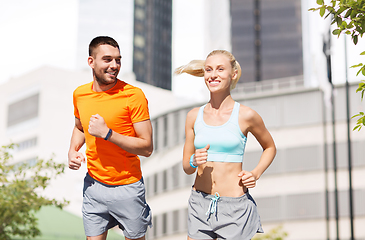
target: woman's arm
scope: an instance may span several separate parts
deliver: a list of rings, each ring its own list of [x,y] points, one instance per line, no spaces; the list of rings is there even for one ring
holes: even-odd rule
[[[247,124],[247,132],[252,133],[262,147],[263,151],[260,158],[259,162],[255,168],[251,172],[243,171],[238,175],[242,180],[242,184],[247,187],[254,187],[256,184],[256,182],[270,165],[272,162],[276,154],[276,147],[273,139],[271,135],[267,129],[261,117],[258,113],[251,109],[249,109],[245,114],[242,120]]]
[[[195,108],[188,112],[186,119],[185,128],[185,142],[183,152],[183,168],[186,174],[190,174],[189,175],[194,173],[196,169],[190,166],[190,157],[195,153],[194,138],[195,140],[194,126],[195,122],[199,109],[200,108]],[[195,166],[199,166],[198,165],[194,155],[194,159],[193,163]]]

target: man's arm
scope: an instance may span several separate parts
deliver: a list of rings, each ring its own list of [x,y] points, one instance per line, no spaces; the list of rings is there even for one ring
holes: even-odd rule
[[[78,170],[80,167],[82,162],[85,162],[85,158],[82,153],[78,152],[85,142],[85,137],[81,123],[80,119],[76,118],[75,119],[75,124],[72,135],[70,144],[70,148],[68,154],[68,160],[69,168],[74,170]]]
[[[126,151],[130,153],[147,157],[151,155],[153,150],[152,131],[152,126],[150,120],[147,120],[139,122],[133,124],[136,135],[135,137],[130,136],[126,136],[113,131],[108,140]],[[104,138],[107,136],[109,129],[104,120],[100,115],[97,114],[92,116],[89,123],[89,127],[88,132],[95,137]]]

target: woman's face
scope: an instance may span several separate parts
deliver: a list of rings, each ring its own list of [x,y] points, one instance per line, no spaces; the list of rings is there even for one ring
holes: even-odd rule
[[[230,91],[230,87],[233,75],[234,74],[228,57],[222,54],[216,54],[207,58],[205,64],[205,71],[204,76],[205,82],[210,92],[216,92],[226,90]]]

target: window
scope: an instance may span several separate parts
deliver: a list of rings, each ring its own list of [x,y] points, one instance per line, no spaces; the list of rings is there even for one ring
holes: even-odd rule
[[[162,234],[165,235],[167,234],[167,230],[168,226],[166,225],[168,225],[167,220],[167,213],[163,213],[165,214],[162,214]]]
[[[163,183],[162,184],[164,192],[166,190],[167,190],[168,185],[167,187],[168,180],[167,177],[167,170],[164,170],[163,173]]]
[[[180,181],[179,181],[181,169],[181,163],[177,163],[179,164],[175,164],[172,168],[172,185],[173,189],[175,189],[179,187]]]
[[[158,191],[158,174],[156,174],[158,173],[154,174],[154,186],[153,193],[157,193]]]
[[[175,210],[175,212],[174,210],[172,214],[173,216],[173,229],[172,229],[174,233],[178,232],[179,230],[179,210]]]
[[[10,127],[23,122],[37,117],[38,116],[39,106],[39,93],[38,93],[34,95],[13,103],[8,106],[8,113],[7,126]]]
[[[180,139],[179,139],[180,137],[179,130],[181,126],[180,125],[180,121],[179,117],[180,117],[179,111],[178,110],[175,114],[174,112],[174,127],[175,131],[174,138],[174,143],[178,144]]]
[[[135,35],[134,42],[135,46],[140,48],[144,48],[145,46],[145,38],[143,36],[139,35]],[[140,56],[136,54],[135,53],[135,58],[141,61],[142,61],[144,57],[143,55],[144,54],[139,52],[137,53],[142,55]]]
[[[33,138],[28,139],[18,143],[15,147],[15,151],[17,152],[22,151],[29,148],[33,147],[37,145],[37,137],[33,137]]]
[[[164,139],[163,142],[164,140],[163,144],[165,148],[168,144],[168,118],[166,114],[163,118],[164,131],[163,133]]]

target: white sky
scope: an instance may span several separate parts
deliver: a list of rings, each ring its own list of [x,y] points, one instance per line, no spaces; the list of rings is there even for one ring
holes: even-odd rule
[[[113,35],[120,44],[123,56],[123,64],[121,73],[131,70],[132,58],[132,39],[133,29],[132,0],[123,0],[119,3],[126,6],[116,11],[112,0],[104,0],[99,2],[95,0],[86,0],[100,5],[100,9],[95,9],[99,12],[90,12],[89,18],[82,20],[91,22],[89,26],[80,33],[78,26],[79,17],[78,0],[0,0],[0,79],[0,83],[7,81],[10,77],[17,77],[44,65],[49,65],[67,69],[75,69],[82,49],[87,53],[87,45],[81,47],[76,45],[81,43],[78,34],[85,40],[101,34],[106,34],[113,29],[111,24],[109,29],[102,24],[104,14],[119,14],[118,25],[123,25],[120,30],[114,30]],[[204,58],[209,51],[203,48],[211,48],[207,37],[201,27],[197,27],[196,23],[202,23],[205,13],[200,11],[208,6],[194,6],[199,3],[192,0],[174,0],[174,9],[180,9],[180,11],[175,11],[174,22],[173,62],[173,68],[186,63],[192,59],[199,58]],[[343,82],[343,63],[344,55],[339,51],[334,51],[333,60],[338,67],[333,68],[334,72],[334,82]],[[349,66],[364,61],[359,55],[364,45],[362,38],[355,50],[351,41],[348,42]],[[318,13],[303,11],[303,15],[307,13],[310,17],[309,29],[325,21],[317,17]],[[172,84],[175,89],[182,89],[187,83],[183,80],[179,76]],[[335,49],[341,49],[344,42],[339,39],[333,42]],[[354,80],[355,68],[348,71],[350,80]],[[188,18],[184,16],[187,8],[190,14],[194,9],[198,10]],[[99,28],[93,28],[93,20],[101,23]],[[194,91],[182,90],[181,94],[186,95],[188,91],[195,95]],[[319,36],[313,41],[317,42],[321,40]],[[223,2],[219,1],[212,5],[219,5]],[[309,4],[303,4],[306,9]],[[85,53],[85,66],[87,56]],[[128,20],[122,20],[122,16]],[[203,84],[198,88],[204,88]],[[212,31],[216,33],[217,29]]]
[[[0,83],[6,81],[12,77],[16,77],[30,71],[43,65],[51,65],[70,69],[75,66],[76,55],[77,19],[77,0],[0,0],[0,50],[1,54],[0,63]]]

